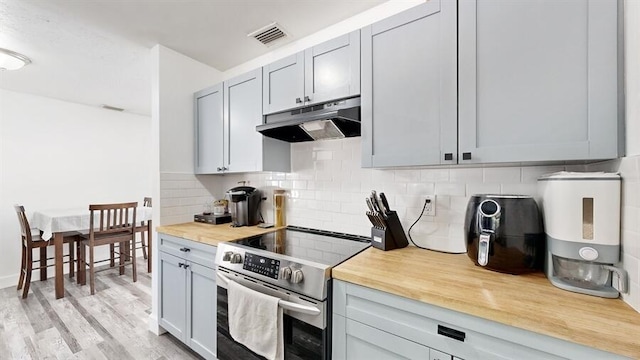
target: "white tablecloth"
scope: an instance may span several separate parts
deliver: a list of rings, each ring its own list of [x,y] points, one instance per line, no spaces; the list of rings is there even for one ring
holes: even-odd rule
[[[88,231],[90,227],[90,213],[87,206],[86,208],[60,209],[56,209],[36,211],[31,215],[30,224],[31,228],[36,228],[42,232],[42,237],[45,241],[51,239],[54,233],[72,231]],[[152,208],[139,206],[136,210],[136,223],[152,220]],[[99,226],[99,216],[94,221],[94,226]]]

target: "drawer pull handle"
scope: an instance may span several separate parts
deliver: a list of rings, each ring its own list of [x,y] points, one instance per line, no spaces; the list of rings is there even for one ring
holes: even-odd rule
[[[438,325],[438,334],[441,335],[446,336],[459,341],[464,342],[465,340],[466,335],[464,332],[446,327],[441,325]]]
[[[178,249],[182,252],[190,252],[190,249],[185,247]]]

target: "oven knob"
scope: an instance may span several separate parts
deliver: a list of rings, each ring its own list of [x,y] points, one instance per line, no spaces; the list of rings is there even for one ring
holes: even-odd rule
[[[285,266],[287,267],[282,268],[281,273],[282,279],[287,280],[291,280],[292,270],[289,266]]]
[[[242,258],[241,254],[237,253],[233,253],[231,256],[230,262],[233,264],[233,263],[237,264],[242,263]]]
[[[230,261],[231,259],[231,255],[234,253],[230,251],[226,251],[223,256],[222,260],[225,261]]]
[[[299,283],[302,282],[304,277],[303,274],[302,270],[298,269],[296,270],[294,270],[291,275],[291,282],[295,284],[295,283]]]

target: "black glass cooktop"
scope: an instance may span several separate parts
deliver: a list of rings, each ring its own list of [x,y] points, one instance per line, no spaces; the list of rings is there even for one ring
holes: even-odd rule
[[[298,227],[287,227],[286,229],[280,230],[259,236],[232,241],[232,243],[273,253],[280,254],[333,267],[337,265],[370,246],[370,239],[366,237],[318,230]]]

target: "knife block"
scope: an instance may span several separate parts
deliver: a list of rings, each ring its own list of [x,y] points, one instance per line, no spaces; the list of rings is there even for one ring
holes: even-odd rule
[[[404,230],[395,211],[387,212],[387,219],[384,220],[384,227],[375,226],[371,228],[371,242],[372,246],[384,251],[402,248],[408,246],[408,241],[404,232]]]

